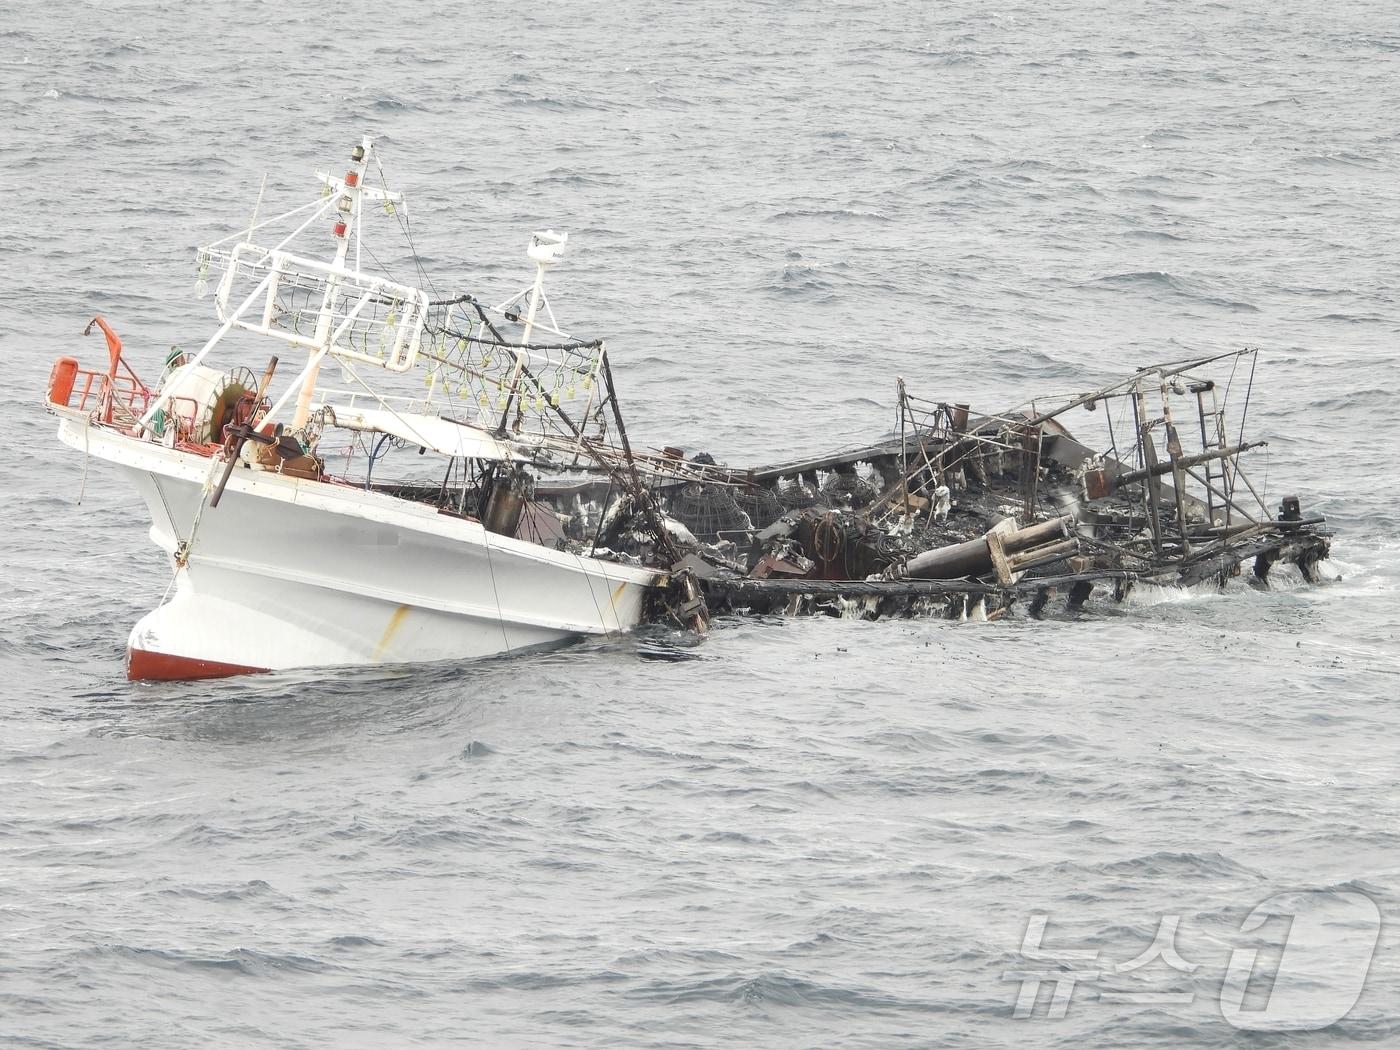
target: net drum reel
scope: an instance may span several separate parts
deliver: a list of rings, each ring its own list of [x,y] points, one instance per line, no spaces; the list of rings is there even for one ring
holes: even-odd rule
[[[241,366],[225,371],[201,365],[184,364],[174,369],[165,377],[164,386],[179,383],[180,395],[169,399],[178,441],[196,445],[214,445],[223,443],[225,428],[251,416],[258,387],[256,378],[250,370]]]

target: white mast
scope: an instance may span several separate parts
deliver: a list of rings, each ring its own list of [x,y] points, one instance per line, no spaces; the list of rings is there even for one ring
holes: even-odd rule
[[[314,336],[317,347],[328,351],[333,319],[333,308],[340,280],[334,273],[343,269],[347,255],[352,229],[357,236],[361,209],[361,184],[368,165],[372,148],[372,139],[366,135],[351,153],[352,167],[343,180],[326,177],[326,186],[342,192],[337,204],[338,218],[333,229],[337,242],[332,272],[328,279]],[[292,425],[293,430],[306,425],[321,363],[317,361],[308,368],[298,399]]]

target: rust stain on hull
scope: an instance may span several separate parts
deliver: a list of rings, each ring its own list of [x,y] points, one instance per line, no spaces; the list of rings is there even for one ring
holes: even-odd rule
[[[400,604],[390,617],[383,633],[375,649],[374,658],[377,661],[381,659],[401,628],[410,610],[408,605]]]

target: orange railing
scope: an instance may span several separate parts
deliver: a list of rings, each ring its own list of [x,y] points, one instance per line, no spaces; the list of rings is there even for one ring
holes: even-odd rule
[[[49,381],[48,398],[52,404],[93,412],[98,422],[134,426],[149,407],[154,395],[123,359],[121,341],[101,316],[94,318],[83,332],[89,335],[94,325],[100,328],[106,339],[109,355],[109,368],[105,372],[80,368],[73,357],[61,357],[54,364]]]
[[[70,370],[73,385],[64,390],[61,383],[56,386],[51,376],[50,400],[55,404],[87,411],[96,410],[99,422],[113,422],[114,406],[120,405],[138,420],[148,408],[153,395],[139,380],[124,376],[113,377],[106,373],[95,370],[75,368]],[[65,359],[61,359],[55,366],[55,372],[61,367]]]

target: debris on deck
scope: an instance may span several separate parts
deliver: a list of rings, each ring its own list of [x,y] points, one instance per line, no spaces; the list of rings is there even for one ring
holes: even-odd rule
[[[1043,402],[991,415],[976,415],[968,405],[923,400],[898,383],[898,429],[862,447],[745,470],[719,465],[703,453],[684,462],[696,477],[675,481],[682,454],[673,448],[649,468],[669,540],[683,556],[672,567],[697,580],[709,612],[819,613],[870,618],[924,614],[995,619],[1018,606],[1037,616],[1054,600],[1076,610],[1097,592],[1121,601],[1135,585],[1190,586],[1213,580],[1222,585],[1247,567],[1253,583],[1265,587],[1275,563],[1292,563],[1310,583],[1319,580],[1318,563],[1329,556],[1331,536],[1321,515],[1305,514],[1298,496],[1287,495],[1273,508],[1247,472],[1247,457],[1267,444],[1244,437],[1258,351],[1249,350],[1149,367],[1047,408]],[[598,542],[646,559],[646,533],[615,506]],[[1228,417],[1230,390],[1244,394],[1237,420]],[[1104,434],[1097,447],[1071,433],[1073,429]]]

